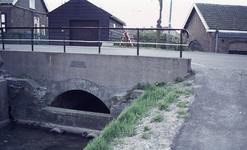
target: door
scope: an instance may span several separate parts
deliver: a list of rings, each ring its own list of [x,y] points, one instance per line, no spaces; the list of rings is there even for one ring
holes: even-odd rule
[[[75,40],[92,41],[98,41],[98,29],[70,29],[70,40]],[[70,20],[70,27],[99,27],[99,21],[97,20]],[[70,45],[77,46],[98,46],[98,43],[79,42],[70,42]]]

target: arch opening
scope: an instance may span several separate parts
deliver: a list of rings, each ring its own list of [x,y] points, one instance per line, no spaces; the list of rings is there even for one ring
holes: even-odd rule
[[[192,41],[189,43],[189,49],[191,49],[193,51],[203,51],[203,48],[200,42],[196,40]]]
[[[82,111],[86,111],[93,112],[110,114],[110,111],[104,103],[98,98],[92,94],[82,90],[70,90],[72,91],[67,91],[57,96],[53,101],[50,106],[53,107],[57,107],[61,108],[77,110]]]

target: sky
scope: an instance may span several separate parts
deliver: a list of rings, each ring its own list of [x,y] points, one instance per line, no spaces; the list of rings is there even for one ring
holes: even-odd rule
[[[126,23],[127,27],[141,28],[144,27],[148,28],[152,27],[156,27],[159,16],[159,0],[87,0],[99,7],[105,10]],[[240,5],[247,6],[247,0],[172,0],[172,15],[171,24],[172,28],[182,28],[189,13],[194,3],[211,3],[215,4],[236,5]],[[169,23],[170,5],[171,0],[163,0],[162,24],[163,27],[168,27]],[[45,0],[48,6],[50,11],[51,11],[70,0]]]

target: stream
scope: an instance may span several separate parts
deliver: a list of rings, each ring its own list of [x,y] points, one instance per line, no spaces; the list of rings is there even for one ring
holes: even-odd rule
[[[86,147],[86,146],[90,140],[90,139],[83,137],[80,135],[66,133],[64,132],[60,134],[56,133],[49,132],[49,130],[43,129],[38,128],[33,126],[28,126],[16,125],[12,123],[2,128],[0,128],[0,150],[81,150]]]

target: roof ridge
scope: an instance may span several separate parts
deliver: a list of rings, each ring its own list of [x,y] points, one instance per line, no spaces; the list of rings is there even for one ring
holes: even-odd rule
[[[208,3],[194,3],[197,5],[198,4],[209,5],[222,6],[226,6],[230,7],[228,6],[233,7],[247,7],[247,6],[242,5],[238,5],[226,4],[222,4]]]

